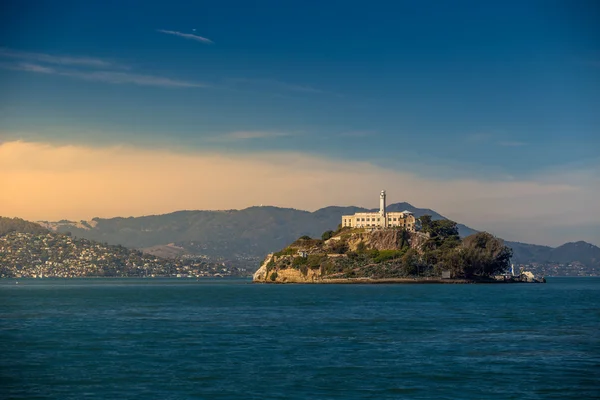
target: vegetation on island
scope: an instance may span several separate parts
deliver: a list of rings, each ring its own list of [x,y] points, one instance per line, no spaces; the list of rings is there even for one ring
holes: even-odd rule
[[[266,277],[273,282],[286,279],[283,270],[298,270],[302,276],[312,279],[361,278],[381,279],[390,278],[441,278],[441,276],[473,280],[486,279],[506,272],[509,268],[512,251],[502,240],[486,232],[477,233],[461,239],[455,222],[448,220],[433,220],[428,214],[419,218],[421,227],[420,232],[411,232],[398,228],[392,228],[369,230],[344,227],[339,226],[337,230],[324,232],[319,240],[304,235],[278,252],[272,254],[269,261],[264,265]]]

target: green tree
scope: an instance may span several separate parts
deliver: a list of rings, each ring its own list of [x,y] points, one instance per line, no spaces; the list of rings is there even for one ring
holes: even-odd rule
[[[506,272],[510,265],[510,259],[512,256],[512,249],[504,245],[502,240],[486,232],[479,232],[464,239],[462,244],[463,270],[463,275],[467,277],[473,277],[478,276],[487,277]]]
[[[424,215],[419,218],[419,219],[421,223],[422,231],[425,232],[429,232],[430,227],[432,222],[432,216],[430,215]]]
[[[380,253],[378,249],[372,249],[368,251],[368,256],[372,259],[376,259],[378,258]]]
[[[326,231],[322,234],[321,239],[324,241],[329,239],[334,235],[334,231],[330,230],[329,230],[327,231]]]
[[[342,240],[335,240],[331,242],[330,241],[329,248],[332,253],[339,254],[343,254],[347,252],[349,248],[347,242],[346,242]]]
[[[401,233],[400,242],[400,246],[399,246],[401,249],[410,246],[410,234],[406,229],[402,229]]]
[[[407,250],[401,260],[402,262],[402,270],[404,275],[408,276],[412,275],[416,275],[418,271],[419,259],[419,255],[416,250],[411,248]]]
[[[358,243],[356,252],[359,254],[362,254],[366,252],[366,244],[362,241]]]

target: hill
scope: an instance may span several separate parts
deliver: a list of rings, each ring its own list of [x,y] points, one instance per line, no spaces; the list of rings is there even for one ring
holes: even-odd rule
[[[18,218],[14,218],[0,217],[0,236],[13,232],[37,234],[48,232],[48,229],[44,228],[40,224],[31,222]]]
[[[564,244],[551,250],[550,255],[551,261],[567,264],[566,263],[578,262],[585,265],[596,265],[600,266],[600,248],[598,247],[583,241],[579,241],[577,242],[572,242]]]
[[[43,277],[76,277],[99,276],[129,277],[156,276],[193,276],[236,275],[240,272],[236,269],[198,259],[166,259],[146,254],[136,250],[131,250],[119,245],[110,245],[68,235],[51,232],[38,225],[21,220],[0,217],[0,225],[3,229],[0,238],[0,278]]]
[[[320,236],[322,232],[336,228],[340,222],[342,215],[373,210],[357,207],[345,207],[331,206],[311,212],[287,208],[269,207],[260,206],[237,210],[215,211],[177,211],[170,214],[123,218],[95,218],[91,221],[61,221],[57,222],[39,221],[42,225],[54,231],[63,233],[71,232],[74,236],[141,249],[171,244],[183,249],[187,254],[199,254],[215,257],[226,257],[261,259],[275,248],[280,248],[299,236]],[[407,203],[399,203],[388,206],[389,211],[399,211],[410,210],[417,217],[427,214],[432,215],[434,219],[446,219],[433,210],[417,208]],[[466,236],[477,231],[459,224],[460,235]]]
[[[374,210],[351,206],[347,207],[331,206],[312,212],[288,208],[262,206],[236,210],[214,211],[179,211],[167,214],[124,218],[95,218],[90,221],[63,221],[55,222],[41,221],[40,225],[57,232],[70,232],[75,236],[112,244],[119,244],[131,248],[144,249],[153,254],[165,256],[172,255],[201,255],[217,259],[233,260],[256,266],[265,255],[303,235],[318,237],[325,231],[336,229],[343,215]],[[598,257],[581,257],[573,252],[545,246],[506,241],[507,245],[513,249],[513,263],[521,264],[563,262],[567,263],[583,258],[588,262],[594,262]],[[444,216],[431,209],[418,208],[408,203],[403,202],[389,205],[388,211],[412,211],[416,217],[431,215],[433,220],[446,220]],[[457,224],[460,236],[464,238],[478,231],[461,224]]]

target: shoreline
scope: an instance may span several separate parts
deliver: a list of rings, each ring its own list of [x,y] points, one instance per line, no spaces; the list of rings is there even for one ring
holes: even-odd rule
[[[467,279],[453,279],[431,278],[332,278],[330,279],[326,279],[310,281],[304,281],[300,282],[296,281],[253,281],[253,283],[266,284],[506,284],[529,283],[541,283],[543,282],[508,281],[487,280]]]

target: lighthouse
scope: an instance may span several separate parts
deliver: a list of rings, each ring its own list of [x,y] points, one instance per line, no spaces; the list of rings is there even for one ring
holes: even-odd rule
[[[383,189],[380,193],[380,209],[379,213],[383,219],[383,224],[381,225],[385,227],[387,226],[386,209],[386,193]]]

